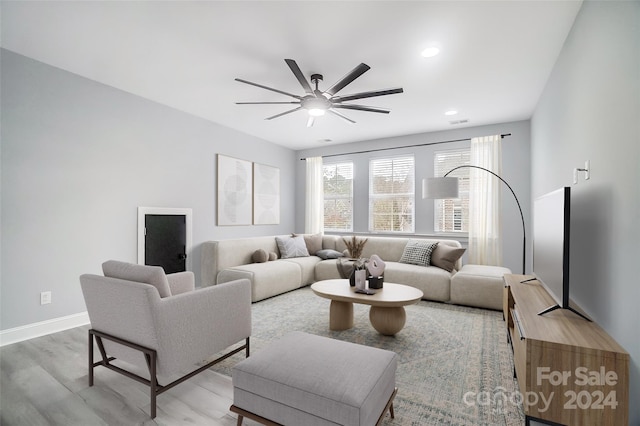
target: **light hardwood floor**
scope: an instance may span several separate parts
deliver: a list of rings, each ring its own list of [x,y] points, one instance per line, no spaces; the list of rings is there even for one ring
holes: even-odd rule
[[[229,411],[232,401],[232,383],[230,378],[208,370],[167,391],[158,397],[158,413],[154,420],[149,417],[149,396],[148,387],[116,373],[103,368],[95,368],[95,383],[93,387],[88,387],[87,372],[87,359],[88,325],[10,345],[0,348],[0,425],[84,425],[212,425],[236,426],[236,415]],[[253,426],[258,424],[246,419],[244,424]],[[244,359],[243,355],[237,354],[238,360]]]

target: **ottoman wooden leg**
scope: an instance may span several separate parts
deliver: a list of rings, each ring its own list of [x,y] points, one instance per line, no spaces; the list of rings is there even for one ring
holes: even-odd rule
[[[396,418],[395,417],[394,413],[393,402],[398,390],[397,386],[393,392],[378,421],[375,426],[377,426],[381,425],[387,411],[388,410],[392,419]]]
[[[232,405],[229,410],[237,414],[238,414],[237,426],[242,426],[243,421],[244,417],[246,417],[251,420],[255,421],[266,426],[283,426],[279,424],[250,412],[242,409],[234,405]]]

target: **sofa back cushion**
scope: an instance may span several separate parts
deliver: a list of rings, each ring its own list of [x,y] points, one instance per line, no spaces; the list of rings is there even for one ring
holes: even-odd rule
[[[251,255],[258,249],[264,249],[267,253],[274,252],[278,252],[276,241],[274,236],[267,236],[263,237],[243,238],[236,239],[222,240],[218,241],[218,270],[220,270],[235,266],[243,265],[251,263]]]

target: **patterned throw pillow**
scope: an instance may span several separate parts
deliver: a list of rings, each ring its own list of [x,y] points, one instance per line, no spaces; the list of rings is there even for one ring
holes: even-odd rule
[[[281,258],[285,259],[287,258],[304,257],[308,257],[309,255],[303,236],[300,235],[295,237],[287,236],[282,237],[277,235],[276,240],[280,252]]]
[[[437,246],[439,242],[432,243],[416,240],[410,240],[406,245],[400,260],[400,263],[412,264],[422,266],[429,266],[431,261],[431,255]]]

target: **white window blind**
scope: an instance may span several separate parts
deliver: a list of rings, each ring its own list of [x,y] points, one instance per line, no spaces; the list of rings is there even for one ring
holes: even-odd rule
[[[442,199],[434,200],[434,215],[435,221],[434,228],[436,232],[467,232],[469,219],[469,168],[465,167],[451,173],[447,176],[459,178],[459,199]],[[458,166],[470,164],[470,148],[460,149],[434,152],[434,177],[441,177],[451,170]]]
[[[410,233],[414,232],[414,211],[415,199],[414,156],[409,156],[374,159],[370,161],[369,186],[369,232],[403,232]]]
[[[327,231],[352,231],[353,227],[353,163],[347,162],[343,163],[327,164],[323,165],[324,212],[324,229]]]

